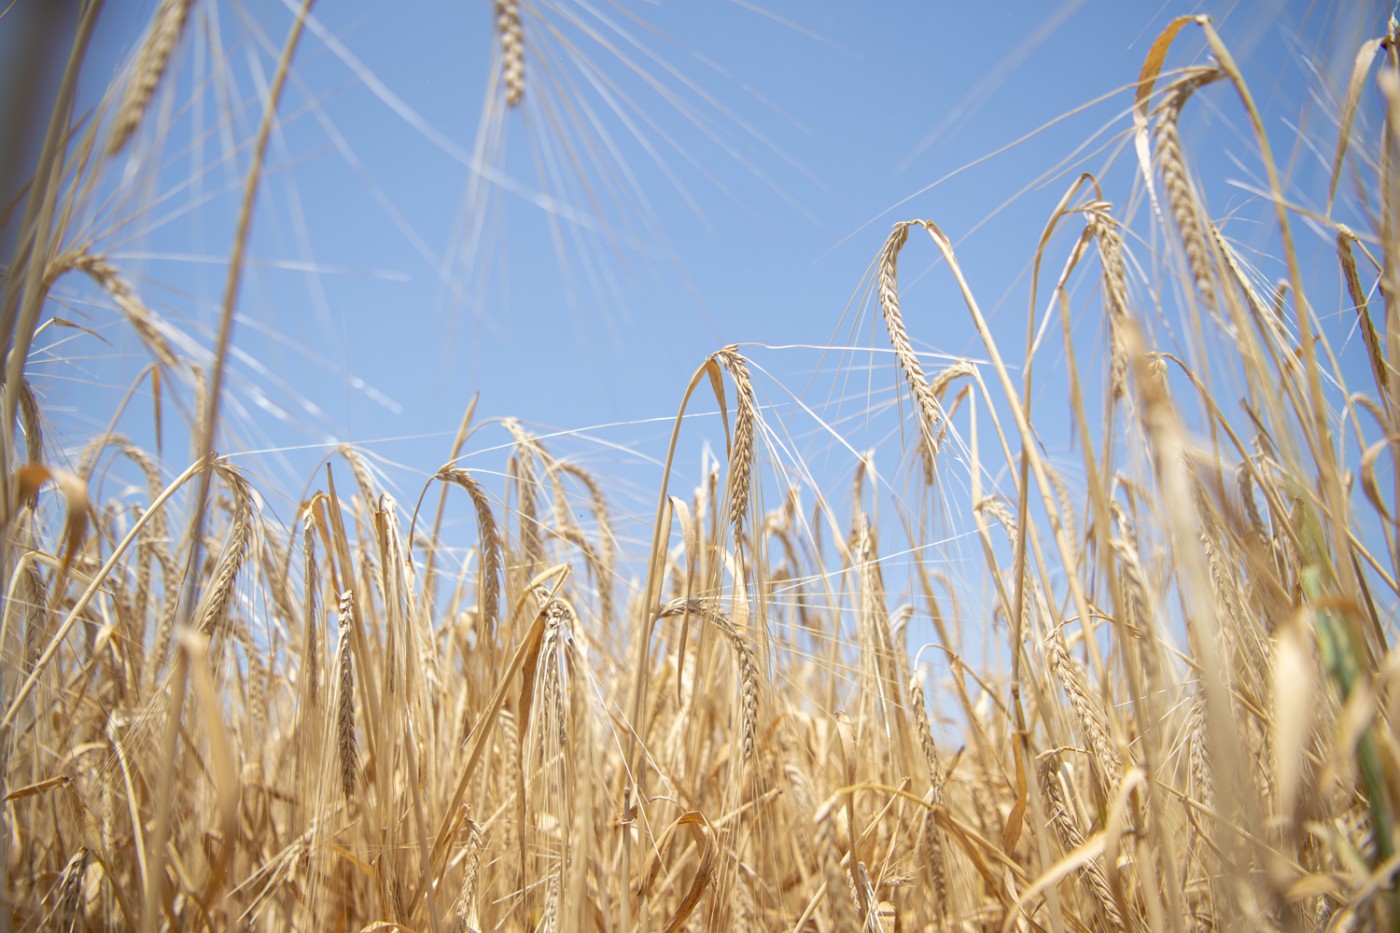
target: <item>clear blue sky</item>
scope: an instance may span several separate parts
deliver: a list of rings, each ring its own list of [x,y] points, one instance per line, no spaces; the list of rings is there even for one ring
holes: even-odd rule
[[[353,3],[322,0],[296,59],[268,162],[238,316],[225,449],[254,471],[302,482],[329,442],[350,441],[423,477],[443,462],[465,403],[480,390],[479,418],[513,415],[542,430],[625,423],[596,435],[659,457],[678,398],[693,368],[720,345],[887,346],[861,288],[893,220],[933,218],[956,240],[972,285],[1014,349],[1024,333],[1026,272],[1046,216],[1078,171],[1108,172],[1110,199],[1134,196],[1128,90],[1153,39],[1174,15],[1209,12],[1255,86],[1282,152],[1290,152],[1298,122],[1330,142],[1329,103],[1309,98],[1307,80],[1316,65],[1337,91],[1359,41],[1383,29],[1385,6],[1356,2],[1351,20],[1327,2],[1142,3],[1126,0],[973,3],[712,2],[528,4],[525,104],[493,123],[482,116],[495,53],[491,3]],[[98,243],[158,314],[209,347],[237,203],[264,91],[293,14],[278,0],[201,4],[141,137],[109,174],[113,195],[93,221]],[[108,422],[117,398],[148,359],[129,330],[73,283],[67,311],[104,338],[66,330],[35,368],[47,406],[78,443]],[[1193,111],[1187,146],[1211,176],[1207,195],[1217,216],[1249,199],[1230,179],[1258,179],[1233,98],[1218,88]],[[983,357],[965,313],[932,265],[933,249],[915,242],[901,267],[911,331],[929,353]],[[133,53],[154,2],[108,3],[84,77],[89,103]],[[814,369],[866,363],[839,353],[746,347],[745,352],[799,395]],[[893,399],[899,379],[891,369],[850,386],[845,415]],[[1292,176],[1314,190],[1326,158],[1302,148]],[[1109,97],[982,164],[971,164],[1077,107]],[[1187,31],[1169,62],[1181,66],[1204,53],[1199,32]],[[500,146],[478,160],[473,149],[492,125]],[[809,389],[808,404],[826,405],[839,384]],[[1035,184],[1088,140],[1090,145],[1041,185]],[[122,428],[140,436],[142,417],[129,414]],[[606,445],[587,454],[606,470]],[[285,462],[247,451],[280,450]]]

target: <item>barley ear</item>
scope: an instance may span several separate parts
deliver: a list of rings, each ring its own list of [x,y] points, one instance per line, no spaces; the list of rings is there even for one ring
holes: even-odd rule
[[[519,0],[496,0],[495,5],[498,35],[501,46],[503,80],[505,85],[507,105],[515,109],[522,102],[525,89],[524,50],[523,32]]]
[[[141,123],[156,89],[167,69],[175,48],[182,34],[193,0],[163,0],[156,11],[137,58],[133,72],[118,107],[107,149],[109,157],[118,154]]]
[[[1201,219],[1200,203],[1185,160],[1178,127],[1179,118],[1187,100],[1196,89],[1223,76],[1219,70],[1211,68],[1180,81],[1169,92],[1158,121],[1156,134],[1157,156],[1168,206],[1182,243],[1192,280],[1209,314],[1224,326],[1219,316],[1219,305],[1205,229]]]
[[[748,539],[744,528],[749,507],[755,452],[755,431],[757,420],[757,405],[748,367],[736,348],[731,346],[718,351],[713,357],[728,372],[735,384],[737,408],[733,444],[730,456],[730,468],[727,480],[727,491],[737,551],[743,548]]]
[[[1074,852],[1085,845],[1086,840],[1066,799],[1060,781],[1060,759],[1058,751],[1050,751],[1041,756],[1037,766],[1038,777],[1045,800],[1047,813],[1053,828],[1066,852]],[[1101,856],[1086,862],[1081,870],[1089,894],[1102,912],[1107,929],[1128,929],[1105,874]]]
[[[494,644],[498,621],[503,558],[501,538],[495,518],[484,490],[474,477],[466,470],[445,468],[435,476],[438,480],[457,484],[466,490],[472,502],[477,519],[480,554],[478,580],[478,611],[484,637]]]
[[[337,713],[337,744],[342,789],[347,799],[353,797],[356,786],[359,766],[355,716],[353,656],[351,630],[354,607],[354,592],[346,589],[340,596],[338,620],[338,661],[339,679],[338,683],[339,699]]]
[[[884,243],[878,267],[878,289],[880,305],[897,361],[904,373],[918,410],[925,481],[931,483],[934,477],[938,430],[942,420],[941,409],[934,391],[930,386],[909,338],[899,306],[897,263],[898,255],[907,240],[910,223],[899,223]]]

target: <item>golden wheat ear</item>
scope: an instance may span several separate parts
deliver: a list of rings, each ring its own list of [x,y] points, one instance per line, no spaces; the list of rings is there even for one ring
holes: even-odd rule
[[[356,727],[354,656],[352,632],[354,609],[354,590],[345,590],[340,597],[337,619],[337,663],[336,746],[341,790],[347,799],[353,798],[359,779],[359,754]]]
[[[499,39],[502,62],[502,77],[506,93],[508,107],[515,108],[521,104],[525,91],[525,59],[524,39],[519,0],[495,0],[497,34]]]
[[[161,0],[153,16],[114,116],[107,148],[108,157],[117,155],[140,126],[156,90],[166,72],[185,27],[194,0]]]

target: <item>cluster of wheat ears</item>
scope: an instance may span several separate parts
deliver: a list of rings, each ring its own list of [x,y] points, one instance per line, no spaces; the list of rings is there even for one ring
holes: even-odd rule
[[[393,500],[359,451],[342,448],[314,478],[291,528],[265,515],[257,480],[214,454],[232,316],[264,150],[303,24],[299,18],[266,92],[209,364],[191,361],[119,267],[71,232],[105,165],[132,143],[189,17],[189,0],[162,0],[134,65],[93,114],[74,115],[76,79],[100,3],[85,6],[34,175],[3,219],[17,247],[4,274],[0,326],[9,341],[0,422],[3,618],[0,622],[0,857],[6,929],[357,930],[1132,930],[1393,928],[1399,923],[1399,654],[1390,648],[1400,575],[1400,401],[1400,52],[1395,31],[1360,48],[1339,117],[1326,210],[1305,215],[1334,240],[1341,295],[1319,294],[1303,276],[1293,235],[1304,212],[1289,203],[1249,86],[1209,19],[1181,18],[1155,39],[1135,84],[1129,139],[1161,238],[1151,246],[1168,287],[1145,291],[1121,220],[1094,177],[1076,180],[1048,221],[1034,258],[1037,290],[1064,329],[1055,351],[1080,464],[1051,463],[1032,425],[1032,349],[1058,338],[1030,329],[1024,358],[1005,360],[946,234],[926,219],[897,224],[878,252],[870,290],[892,347],[912,465],[905,499],[939,495],[950,436],[968,438],[970,497],[956,499],[984,557],[984,605],[927,564],[906,593],[885,590],[880,541],[927,533],[917,517],[866,508],[875,465],[858,463],[852,490],[793,489],[763,511],[765,417],[745,355],[723,347],[674,388],[682,410],[712,395],[723,415],[722,459],[692,493],[671,488],[675,438],[657,485],[649,551],[622,553],[604,481],[510,419],[504,483],[458,464],[475,426],[469,410],[446,462],[411,511]],[[58,284],[79,274],[97,285],[150,353],[146,385],[192,386],[188,430],[198,455],[173,466],[109,429],[73,453],[45,444],[46,413],[25,366]],[[1208,93],[1253,137],[1284,275],[1267,285],[1206,210],[1177,132],[1183,108]],[[915,243],[940,258],[985,345],[985,357],[933,371],[915,350],[902,306],[897,261]],[[518,4],[496,0],[502,93],[516,107],[530,95]],[[134,466],[148,492],[102,501],[100,473],[116,459]],[[1103,366],[1081,367],[1070,320],[1100,319]],[[1212,65],[1167,68],[1178,38],[1203,35]],[[1363,193],[1366,213],[1353,228],[1331,217],[1337,190]],[[934,633],[936,666],[911,664],[912,619]],[[997,641],[972,655],[961,648],[973,630]]]

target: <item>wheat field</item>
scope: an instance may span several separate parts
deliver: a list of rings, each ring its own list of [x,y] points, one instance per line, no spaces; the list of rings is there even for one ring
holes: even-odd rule
[[[74,105],[101,4],[85,2],[47,38],[64,58],[51,113],[35,119],[30,174],[1,174],[5,260],[0,325],[8,339],[0,423],[3,616],[0,620],[0,852],[6,929],[482,931],[1359,930],[1400,928],[1400,653],[1391,647],[1400,592],[1400,26],[1353,47],[1317,161],[1325,190],[1297,191],[1276,126],[1265,126],[1253,81],[1232,56],[1229,29],[1186,15],[1145,37],[1139,72],[1123,75],[1119,191],[1091,173],[1056,176],[1058,204],[1006,269],[1031,275],[1023,344],[989,322],[987,284],[964,274],[957,233],[917,213],[857,233],[871,263],[855,299],[880,345],[823,362],[850,395],[775,406],[774,350],[730,343],[701,354],[656,391],[676,404],[645,470],[620,481],[562,437],[475,403],[442,416],[454,439],[407,484],[390,483],[376,455],[342,444],[292,482],[239,464],[236,423],[249,409],[230,373],[248,239],[280,114],[308,34],[307,1],[278,40],[233,187],[240,205],[226,257],[203,295],[212,326],[196,334],[158,312],[91,223],[133,147],[144,146],[203,3],[160,0],[139,43],[90,111]],[[49,410],[37,370],[52,334],[84,330],[65,306],[79,287],[140,351],[140,368],[97,416]],[[1193,109],[1210,107],[1235,129],[1260,184],[1248,218],[1213,210],[1194,165],[1214,141],[1182,130]],[[541,8],[495,0],[490,113],[531,106],[545,79],[530,47]],[[955,317],[976,336],[976,354],[949,360],[926,351],[940,317]],[[910,286],[910,269],[937,281],[941,299]]]

